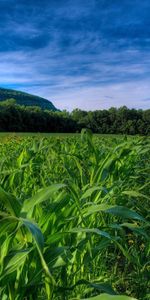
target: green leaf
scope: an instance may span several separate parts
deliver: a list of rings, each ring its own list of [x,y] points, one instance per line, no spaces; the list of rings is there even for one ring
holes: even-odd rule
[[[9,274],[13,273],[15,271],[25,262],[26,258],[31,250],[31,249],[27,250],[24,250],[16,252],[16,253],[9,261],[5,268],[3,277],[4,277]]]
[[[44,243],[44,238],[42,233],[39,227],[34,223],[26,219],[21,218],[20,220],[30,232],[31,233],[34,240],[38,249],[42,252],[43,251]]]
[[[103,212],[111,214],[115,216],[120,216],[118,217],[124,218],[133,219],[145,222],[145,219],[140,215],[134,211],[127,208],[123,206],[116,206],[104,204],[100,204],[98,205],[92,205],[86,209],[84,209],[84,212],[86,216],[91,215],[89,214],[97,213],[103,211]]]
[[[21,208],[21,204],[19,202],[15,197],[10,194],[6,192],[0,187],[0,202],[2,202],[4,206],[11,215],[18,217],[20,213]]]
[[[99,187],[92,187],[90,188],[82,195],[81,200],[86,198],[90,197],[93,193],[94,192],[98,190],[101,190],[103,188]]]
[[[118,295],[119,296],[115,295],[102,294],[95,297],[92,297],[84,299],[80,299],[83,300],[136,300],[136,299],[131,297]],[[71,300],[81,300],[78,298],[74,298]]]
[[[145,219],[140,215],[134,211],[127,208],[123,206],[116,206],[112,207],[106,210],[106,212],[114,215],[117,216],[124,218],[133,219],[145,222]]]
[[[50,280],[50,284],[53,285],[55,284],[55,281],[51,274],[47,264],[46,263],[43,255],[44,241],[43,235],[40,229],[37,225],[26,219],[20,219],[22,223],[26,226],[31,233],[35,242],[37,248],[41,261],[41,263],[45,272],[46,277],[48,277],[47,279],[48,283]]]
[[[136,197],[137,198],[138,197],[143,198],[150,201],[150,197],[147,196],[141,193],[134,191],[124,191],[121,193],[132,197]]]
[[[0,266],[2,271],[3,267],[3,263],[6,256],[9,250],[9,246],[11,242],[12,238],[11,236],[8,236],[5,240],[1,246],[0,253]]]
[[[51,195],[59,190],[64,187],[65,187],[65,184],[54,184],[50,186],[44,189],[43,189],[33,196],[32,198],[25,200],[22,209],[22,213],[26,212],[27,213],[29,212],[30,217],[31,216],[34,208],[36,205],[41,203],[49,199]]]
[[[102,236],[111,240],[113,240],[113,239],[107,232],[100,230],[96,228],[88,229],[90,228],[74,228],[72,229],[68,232],[73,233],[81,233],[81,232],[85,233],[89,233],[98,234],[100,236]]]

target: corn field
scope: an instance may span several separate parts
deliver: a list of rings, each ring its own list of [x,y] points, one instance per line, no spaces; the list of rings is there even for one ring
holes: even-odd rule
[[[90,131],[82,130],[81,136],[49,137],[9,137],[0,141],[0,300],[77,300],[81,299],[96,300],[131,300],[135,299],[150,300],[150,267],[149,260],[150,248],[149,225],[150,215],[149,211],[150,193],[150,139],[142,137],[95,137]]]

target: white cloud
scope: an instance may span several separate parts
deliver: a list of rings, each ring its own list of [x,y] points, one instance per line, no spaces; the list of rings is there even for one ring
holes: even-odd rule
[[[77,107],[84,110],[106,109],[112,106],[118,107],[124,105],[130,107],[141,108],[145,109],[150,107],[150,101],[144,101],[141,99],[148,99],[150,95],[149,92],[150,81],[149,70],[149,54],[142,55],[140,51],[131,50],[119,52],[115,52],[108,50],[94,56],[93,55],[73,53],[68,56],[65,54],[61,57],[57,39],[54,42],[41,50],[34,50],[26,52],[22,51],[7,52],[1,53],[0,60],[0,86],[4,86],[11,87],[15,86],[20,90],[32,93],[46,98],[53,102],[55,106],[61,109],[66,109],[70,111]],[[85,68],[84,72],[81,68]]]
[[[58,89],[54,90],[49,87],[36,87],[28,88],[28,91],[36,93],[41,96],[47,98],[53,102],[55,106],[61,109],[66,109],[70,111],[75,108],[79,108],[85,110],[92,110],[107,109],[113,106],[118,107],[125,105],[130,108],[134,108],[141,109],[141,108],[146,109],[150,107],[150,101],[143,101],[143,98],[146,98],[149,93],[149,88],[150,84],[149,80],[146,81],[130,82],[115,84],[109,84],[104,86],[94,87],[90,87],[80,88],[75,90],[69,89]]]

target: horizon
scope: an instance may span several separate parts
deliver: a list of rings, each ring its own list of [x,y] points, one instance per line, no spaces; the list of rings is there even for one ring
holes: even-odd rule
[[[84,110],[97,110],[108,109],[111,107],[120,107],[125,105],[129,108],[142,109],[150,109],[150,94],[149,92],[150,80],[150,4],[149,0],[142,1],[136,0],[131,1],[127,0],[122,0],[121,4],[119,0],[112,1],[102,0],[86,0],[84,4],[82,0],[76,0],[75,4],[73,0],[50,0],[37,1],[32,0],[27,4],[25,0],[0,0],[1,45],[0,46],[0,87],[18,90],[45,98],[51,101],[58,109],[71,111],[76,108]]]
[[[93,110],[95,109],[87,110],[81,109],[77,107],[73,108],[75,109],[70,110],[63,109],[61,110],[60,111],[59,107],[55,107],[57,111],[63,112],[61,111],[67,111],[68,113],[72,113],[73,111],[74,110],[78,109],[83,111],[87,112],[87,113],[91,111],[93,112],[97,110],[108,110],[113,108],[118,110],[119,109],[125,107],[130,110],[141,110],[145,111],[150,109],[145,108],[147,109],[143,109],[141,108],[137,109],[134,107],[129,107],[125,105],[121,105],[123,106],[117,106],[119,107],[114,106],[110,106],[110,107],[106,109],[106,108],[97,109]],[[19,90],[14,89],[10,89],[8,87],[7,90],[9,90],[15,92],[23,93],[28,95],[31,96],[42,98],[41,96],[35,94],[31,94],[27,92]],[[8,100],[15,100],[15,98],[9,98],[5,100],[2,101],[4,102]],[[46,100],[50,102],[55,106],[53,103],[53,101],[51,101],[45,98],[42,99],[45,100]],[[0,90],[6,89],[6,88],[1,87],[0,86]]]

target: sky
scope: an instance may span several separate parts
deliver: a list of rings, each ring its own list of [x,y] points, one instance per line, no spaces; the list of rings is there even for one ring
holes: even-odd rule
[[[0,87],[11,88],[31,93],[49,99],[58,109],[71,111],[76,108],[87,110],[107,109],[111,107],[119,107],[125,105],[130,108],[145,109],[150,108],[150,0],[0,0]]]

